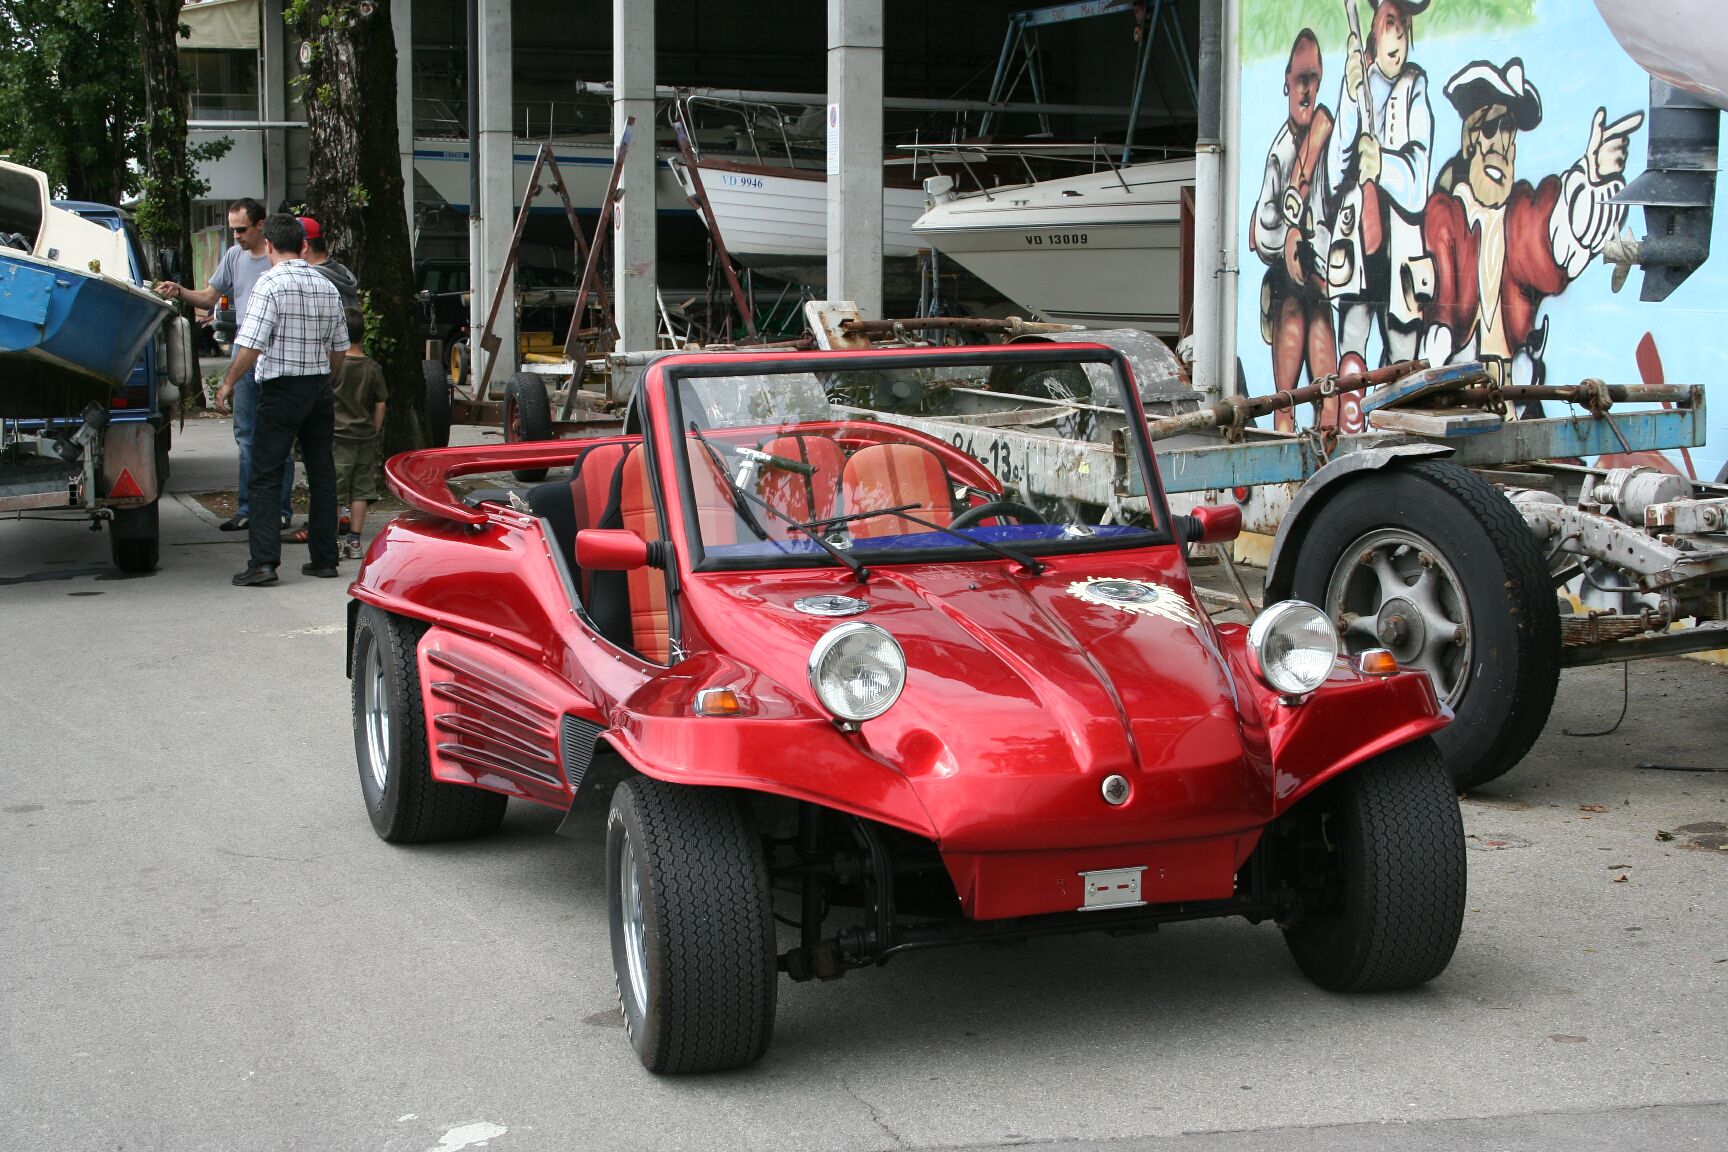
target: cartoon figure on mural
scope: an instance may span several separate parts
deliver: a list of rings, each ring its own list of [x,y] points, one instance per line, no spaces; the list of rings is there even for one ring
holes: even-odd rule
[[[1611,200],[1623,188],[1629,136],[1643,123],[1643,113],[1633,113],[1608,125],[1604,108],[1595,109],[1584,154],[1562,174],[1545,176],[1535,185],[1516,177],[1517,135],[1535,129],[1544,118],[1539,92],[1524,75],[1521,59],[1513,58],[1500,68],[1481,60],[1465,66],[1448,81],[1444,93],[1462,120],[1459,153],[1443,166],[1423,216],[1424,261],[1417,262],[1405,287],[1424,308],[1423,355],[1435,364],[1480,358],[1503,384],[1542,384],[1543,355],[1548,339],[1547,317],[1536,323],[1543,300],[1558,295],[1579,276],[1621,226],[1627,210]],[[1521,415],[1541,415],[1540,403],[1532,403]]]
[[[1430,0],[1377,0],[1365,46],[1360,35],[1356,0],[1343,0],[1350,28],[1338,105],[1338,119],[1329,150],[1335,218],[1327,269],[1329,290],[1338,309],[1339,372],[1350,373],[1415,357],[1422,328],[1420,310],[1399,283],[1410,261],[1422,256],[1422,213],[1428,197],[1433,125],[1425,71],[1410,60],[1414,18],[1427,8]],[[1340,416],[1345,431],[1360,430],[1361,420],[1353,395]],[[1378,329],[1378,357],[1370,362],[1368,341]]]
[[[1630,139],[1644,121],[1637,111],[1613,122],[1597,107],[1580,157],[1562,172],[1519,180],[1516,139],[1543,123],[1542,99],[1516,56],[1500,66],[1477,59],[1453,73],[1442,92],[1459,119],[1459,147],[1431,179],[1437,128],[1426,72],[1412,60],[1416,18],[1428,12],[1434,0],[1370,0],[1373,14],[1364,37],[1359,17],[1362,0],[1343,0],[1348,30],[1335,112],[1319,102],[1323,49],[1310,26],[1297,33],[1283,73],[1288,114],[1269,149],[1250,227],[1252,245],[1267,267],[1259,299],[1262,336],[1270,346],[1273,387],[1282,392],[1335,372],[1348,373],[1421,356],[1438,365],[1479,358],[1503,384],[1541,383],[1549,330],[1542,304],[1564,293],[1620,230],[1627,210],[1611,201],[1623,188]],[[1315,423],[1357,432],[1363,423],[1352,399],[1327,401]],[[1293,428],[1293,414],[1278,413],[1277,428]],[[1529,404],[1523,414],[1540,414],[1540,404]]]
[[[1331,311],[1326,295],[1325,254],[1329,249],[1329,187],[1325,165],[1334,117],[1319,101],[1322,70],[1320,46],[1313,31],[1305,27],[1295,37],[1284,73],[1288,116],[1267,153],[1262,184],[1251,224],[1252,247],[1268,267],[1261,286],[1261,326],[1263,338],[1271,345],[1274,382],[1280,392],[1297,387],[1305,364],[1311,381],[1335,373],[1338,364]],[[1294,415],[1286,410],[1275,415],[1278,429],[1293,430]]]

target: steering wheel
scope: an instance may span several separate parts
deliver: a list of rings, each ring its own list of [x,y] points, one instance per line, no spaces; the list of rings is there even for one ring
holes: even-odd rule
[[[1044,520],[1034,509],[1025,504],[1010,500],[995,500],[965,510],[950,523],[950,529],[962,529],[972,527],[982,520],[998,516],[1011,516],[1021,524],[1044,524]]]

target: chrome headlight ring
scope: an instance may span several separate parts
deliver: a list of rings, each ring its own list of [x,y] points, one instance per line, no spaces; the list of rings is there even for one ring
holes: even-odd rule
[[[808,659],[807,672],[812,689],[820,703],[841,722],[858,723],[880,716],[896,702],[905,685],[906,667],[903,653],[893,636],[877,625],[851,620],[827,630],[815,644]]]
[[[1333,624],[1320,609],[1303,601],[1287,600],[1268,606],[1250,626],[1247,639],[1247,653],[1252,671],[1265,684],[1285,697],[1303,697],[1315,691],[1332,673],[1339,651],[1339,639]]]

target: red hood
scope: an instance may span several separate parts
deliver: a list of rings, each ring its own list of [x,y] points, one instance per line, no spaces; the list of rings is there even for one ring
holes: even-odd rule
[[[1178,550],[1160,549],[1054,559],[1039,577],[1018,576],[1007,563],[881,566],[863,587],[835,572],[704,574],[691,580],[688,600],[708,641],[815,705],[805,671],[811,646],[836,621],[797,612],[791,602],[816,593],[845,592],[871,605],[860,619],[887,629],[904,649],[908,668],[905,692],[886,714],[861,726],[867,748],[910,780],[948,851],[1005,851],[1202,837],[1257,827],[1271,816],[1270,773],[1263,756],[1246,754],[1236,688],[1206,615],[1195,602]],[[1136,612],[1089,600],[1081,594],[1088,579],[1132,579],[1168,589],[1163,615]],[[1129,802],[1117,808],[1102,800],[1102,783],[1111,774],[1123,774],[1133,786]]]

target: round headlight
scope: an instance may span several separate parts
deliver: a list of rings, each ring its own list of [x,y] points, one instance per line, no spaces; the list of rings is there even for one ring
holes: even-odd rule
[[[1277,692],[1290,696],[1306,695],[1317,689],[1332,672],[1338,653],[1338,635],[1331,621],[1316,607],[1304,601],[1282,601],[1266,608],[1249,628],[1247,646],[1252,668],[1262,681]]]
[[[895,703],[905,683],[905,660],[899,645],[889,633],[875,625],[856,621],[838,625],[821,636],[812,651],[808,666],[809,680],[822,705],[842,721],[859,722],[879,716]]]

